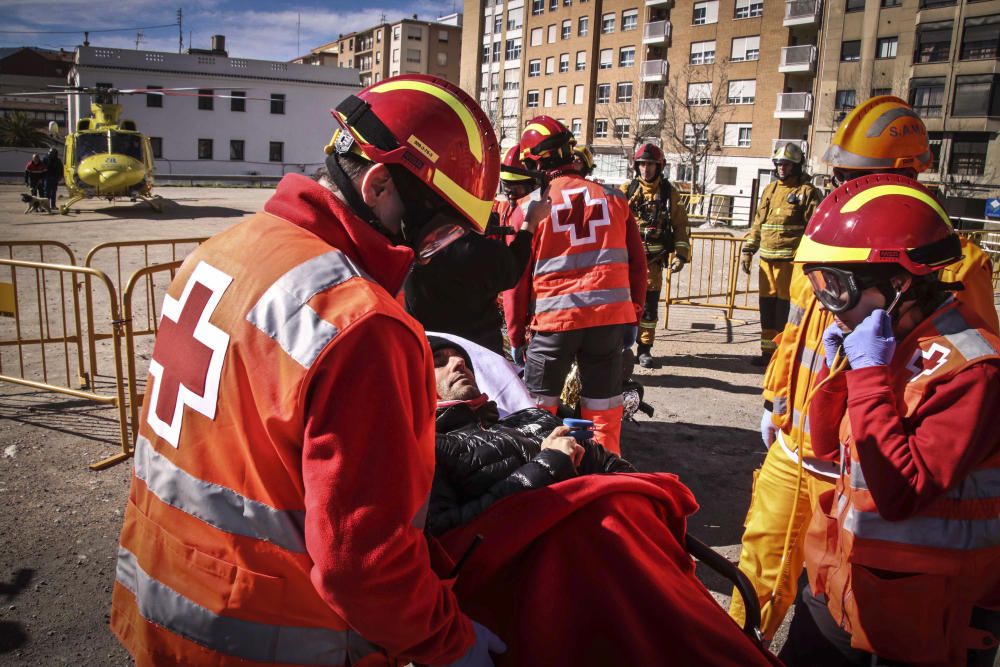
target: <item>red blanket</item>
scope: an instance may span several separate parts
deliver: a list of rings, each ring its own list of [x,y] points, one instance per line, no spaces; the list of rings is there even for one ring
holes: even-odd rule
[[[683,547],[686,519],[698,507],[691,492],[672,474],[617,474],[585,476],[504,499],[472,522],[445,534],[440,542],[453,560],[461,557],[477,533],[485,538],[463,567],[454,588],[465,613],[496,632],[509,646],[508,652],[496,660],[497,666],[528,667],[643,665],[780,665],[773,656],[765,656],[749,641],[694,575],[694,563]]]

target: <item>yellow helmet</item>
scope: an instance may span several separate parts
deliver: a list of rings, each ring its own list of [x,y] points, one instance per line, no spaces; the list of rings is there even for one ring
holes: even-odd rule
[[[921,119],[908,104],[895,96],[877,96],[868,100],[850,112],[838,128],[828,149],[822,159],[833,168],[853,170],[882,171],[888,169],[912,169],[918,173],[930,168],[932,158],[929,147],[926,127]]]
[[[593,156],[591,150],[585,145],[577,144],[573,149],[574,157],[580,160],[588,170],[593,170],[595,165]]]
[[[804,155],[799,145],[795,143],[784,143],[777,146],[771,158],[772,162],[783,161],[789,161],[797,164],[802,165],[804,161]]]

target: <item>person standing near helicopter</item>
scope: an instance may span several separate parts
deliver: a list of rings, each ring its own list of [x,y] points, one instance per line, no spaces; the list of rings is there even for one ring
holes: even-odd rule
[[[25,185],[29,187],[31,195],[37,197],[45,197],[44,191],[46,174],[46,164],[42,160],[39,154],[35,152],[25,167],[24,180]]]
[[[46,169],[44,183],[45,195],[48,199],[51,207],[55,210],[59,182],[62,177],[64,168],[57,149],[54,147],[49,150],[45,163]]]

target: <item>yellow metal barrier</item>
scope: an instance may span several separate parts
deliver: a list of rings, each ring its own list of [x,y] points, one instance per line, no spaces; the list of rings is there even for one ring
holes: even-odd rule
[[[0,259],[0,267],[8,267],[14,290],[14,321],[0,320],[0,380],[41,390],[56,392],[115,407],[118,413],[121,452],[90,465],[95,471],[127,459],[130,454],[126,416],[124,377],[122,370],[121,341],[122,322],[114,286],[108,276],[99,270],[73,265],[9,259]],[[83,360],[82,331],[79,303],[76,293],[77,277],[84,277],[88,283],[96,282],[105,286],[115,370],[115,394],[111,395],[97,393],[93,377],[87,383],[83,377]],[[16,351],[17,364],[6,363],[3,359],[10,349]],[[75,356],[77,364],[77,387],[73,387],[71,361]],[[53,366],[62,366],[61,377]],[[67,314],[68,304],[72,304],[73,313]],[[87,322],[88,328],[93,328],[93,322]]]
[[[690,234],[691,248],[690,262],[677,275],[666,271],[664,328],[669,328],[669,310],[671,305],[686,305],[726,310],[726,319],[731,319],[735,310],[759,311],[759,306],[751,301],[750,295],[756,292],[756,272],[752,271],[750,277],[743,273],[739,268],[740,256],[744,239],[726,234],[698,232]]]

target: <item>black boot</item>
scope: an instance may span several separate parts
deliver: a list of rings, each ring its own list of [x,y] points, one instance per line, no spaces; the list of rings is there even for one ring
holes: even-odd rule
[[[651,345],[645,345],[640,343],[637,348],[638,352],[637,358],[640,366],[644,368],[654,368],[658,367],[656,360],[651,353]]]

